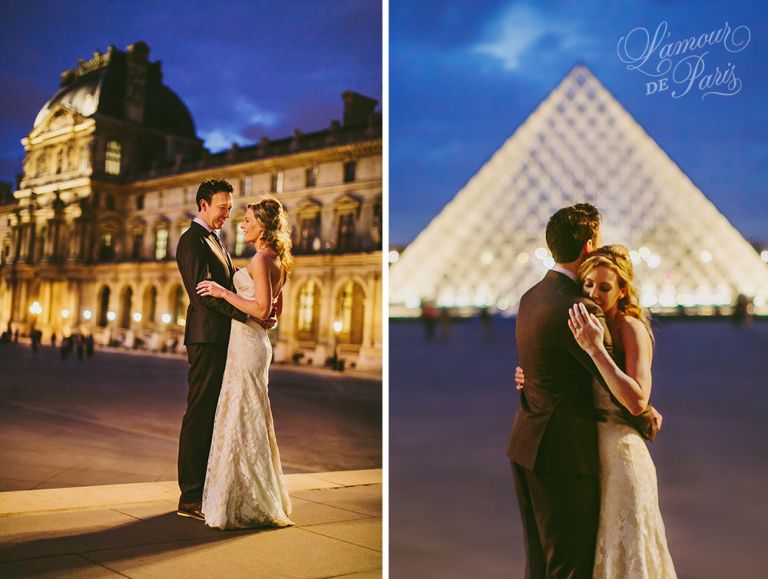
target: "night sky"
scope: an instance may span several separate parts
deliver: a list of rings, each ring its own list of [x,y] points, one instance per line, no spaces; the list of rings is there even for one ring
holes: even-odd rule
[[[165,84],[180,96],[191,111],[200,138],[213,153],[231,145],[257,142],[263,135],[273,139],[291,136],[295,127],[305,132],[327,128],[333,119],[342,120],[342,91],[352,90],[382,101],[381,2],[377,0],[227,1],[85,1],[70,2],[28,0],[0,2],[0,158],[0,180],[15,182],[15,174],[22,170],[23,148],[19,141],[29,133],[39,109],[58,90],[61,71],[75,67],[78,59],[90,60],[94,51],[104,52],[111,43],[121,50],[141,39],[150,46],[150,61],[161,60]]]
[[[750,240],[768,243],[768,68],[768,3],[755,1],[623,2],[587,0],[551,2],[473,1],[450,2],[393,0],[390,4],[391,151],[390,164],[390,240],[392,244],[408,244],[455,195],[578,62],[586,64],[592,72],[717,207]],[[731,66],[742,85],[738,95],[702,97],[697,87],[681,98],[671,98],[670,91],[645,96],[647,78],[638,71],[628,71],[617,55],[618,40],[635,27],[645,27],[653,34],[661,21],[668,21],[669,41],[718,30],[727,22],[733,31],[740,25],[748,26],[751,40],[740,52],[728,53],[721,44],[692,52],[699,54],[707,50],[703,75]]]

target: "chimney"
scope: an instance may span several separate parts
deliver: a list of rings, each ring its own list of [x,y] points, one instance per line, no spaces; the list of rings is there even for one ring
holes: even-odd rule
[[[350,127],[368,124],[369,118],[374,112],[378,101],[355,92],[351,91],[346,91],[341,95],[344,101],[344,114],[343,121],[344,127]]]
[[[139,41],[127,47],[125,114],[128,119],[137,123],[142,123],[144,119],[147,89],[148,56],[150,51],[149,47],[146,43]]]

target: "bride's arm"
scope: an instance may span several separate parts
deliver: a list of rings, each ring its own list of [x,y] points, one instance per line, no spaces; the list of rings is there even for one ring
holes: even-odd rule
[[[204,281],[197,285],[197,294],[202,295],[208,295],[224,299],[238,309],[259,320],[265,320],[271,312],[273,299],[267,260],[268,258],[257,253],[249,263],[246,268],[254,283],[254,299],[246,298],[226,289],[212,281]]]
[[[642,322],[628,317],[622,327],[622,340],[626,358],[626,373],[622,371],[608,353],[603,343],[603,328],[592,314],[589,314],[584,307],[578,304],[571,309],[568,324],[578,343],[590,356],[617,400],[635,416],[640,415],[648,405],[652,385],[651,368],[651,356],[652,348],[650,338]]]

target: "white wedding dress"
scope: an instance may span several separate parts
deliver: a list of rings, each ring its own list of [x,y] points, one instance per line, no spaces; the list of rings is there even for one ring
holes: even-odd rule
[[[252,320],[245,324],[232,320],[225,370],[217,408],[204,488],[202,506],[206,525],[222,529],[243,528],[263,526],[288,526],[294,524],[289,518],[292,508],[283,475],[268,395],[268,372],[272,355],[272,348],[266,330]],[[243,268],[237,271],[233,279],[238,294],[251,300],[254,295],[254,284],[247,270]]]
[[[622,422],[618,415],[619,409],[606,388],[595,380],[595,404],[607,417],[607,422],[598,422],[598,438],[600,466],[600,511],[593,579],[674,579],[676,575],[666,540],[665,529],[659,507],[656,470],[645,442],[635,429]]]

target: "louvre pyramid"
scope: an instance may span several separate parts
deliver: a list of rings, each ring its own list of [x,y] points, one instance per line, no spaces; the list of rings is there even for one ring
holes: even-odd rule
[[[543,277],[553,261],[547,250],[544,235],[547,220],[558,208],[584,201],[597,205],[603,216],[602,232],[605,243],[622,243],[631,249],[643,305],[657,309],[688,307],[692,311],[706,311],[713,306],[733,304],[739,292],[753,298],[757,312],[768,313],[768,267],[752,247],[584,65],[576,66],[405,251],[390,271],[390,301],[393,313],[415,311],[421,299],[435,300],[438,305],[452,307],[495,306],[504,313],[513,314],[523,293]]]

